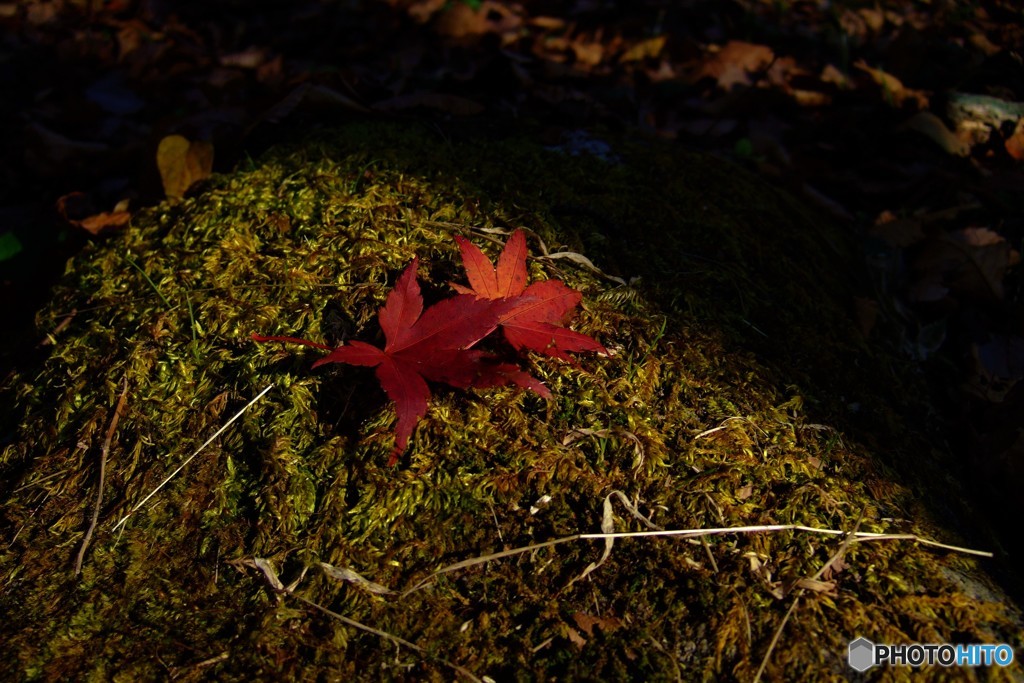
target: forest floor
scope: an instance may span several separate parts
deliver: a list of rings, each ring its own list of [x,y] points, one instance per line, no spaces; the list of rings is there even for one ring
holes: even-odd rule
[[[897,345],[933,379],[935,405],[947,437],[964,457],[965,471],[998,473],[997,499],[1024,486],[1024,312],[1019,264],[1024,234],[1024,65],[1024,12],[1014,0],[967,2],[744,1],[548,2],[380,0],[220,3],[113,0],[0,1],[0,313],[11,331],[0,349],[2,364],[18,363],[39,340],[30,322],[68,258],[86,242],[127,226],[133,210],[159,202],[210,171],[227,169],[297,131],[363,119],[465,120],[470,125],[539,124],[547,144],[564,143],[593,128],[637,132],[731,159],[824,211],[861,240],[866,258],[859,298],[849,304],[865,335],[879,343]],[[160,146],[169,135],[185,136],[184,147]]]

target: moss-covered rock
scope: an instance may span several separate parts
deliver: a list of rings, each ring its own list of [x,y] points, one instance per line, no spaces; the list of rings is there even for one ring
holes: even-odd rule
[[[1008,642],[1021,647],[1021,621],[975,559],[897,539],[865,543],[799,531],[618,539],[606,563],[579,579],[605,548],[600,540],[570,541],[429,576],[442,566],[601,528],[607,496],[623,491],[610,499],[617,531],[644,530],[643,516],[668,529],[794,524],[849,531],[907,533],[963,544],[959,490],[926,432],[927,406],[914,398],[916,381],[900,360],[869,348],[848,311],[856,255],[840,234],[728,164],[676,151],[621,141],[611,161],[547,150],[520,139],[455,139],[432,128],[367,126],[276,151],[252,166],[215,179],[187,200],[141,213],[125,233],[78,254],[38,324],[53,344],[42,366],[18,368],[3,384],[5,447],[0,458],[5,538],[0,548],[2,667],[27,679],[123,680],[452,679],[455,667],[496,680],[751,679],[764,660],[768,678],[845,678],[847,642],[861,634],[877,642]],[[584,254],[602,273],[567,258],[532,258],[532,279],[558,277],[585,294],[575,328],[604,342],[613,355],[581,357],[578,367],[533,355],[525,363],[555,394],[550,402],[512,388],[462,392],[439,388],[399,467],[386,467],[395,414],[366,369],[332,366],[311,372],[312,350],[252,343],[251,332],[339,342],[379,336],[376,314],[397,274],[416,255],[427,296],[442,297],[461,275],[453,234],[465,234],[494,254],[505,231],[520,225],[532,230],[531,252]],[[104,447],[124,381],[126,403],[109,441],[99,522],[77,577],[73,567],[93,514]],[[150,498],[152,492],[250,399],[271,383],[274,387]],[[274,592],[253,559],[268,558],[295,595]],[[356,572],[393,593],[328,575],[320,563]],[[357,629],[337,615],[405,641]]]

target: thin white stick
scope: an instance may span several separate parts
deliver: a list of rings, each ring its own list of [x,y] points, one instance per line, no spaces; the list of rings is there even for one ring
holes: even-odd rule
[[[429,585],[434,578],[458,570],[564,543],[581,540],[610,539],[638,537],[665,536],[689,538],[702,538],[707,536],[743,533],[776,532],[788,530],[847,537],[844,543],[890,540],[911,540],[927,546],[983,557],[992,557],[994,553],[945,544],[912,534],[900,534],[869,532],[856,532],[850,533],[840,530],[799,525],[756,525],[748,526],[712,528],[604,533],[588,533],[566,536],[539,543],[506,550],[461,561],[438,569],[410,588],[402,593],[403,597]]]
[[[688,536],[695,537],[739,533],[773,532],[790,530],[831,535],[846,535],[845,531],[796,525],[760,525],[756,526],[747,526],[701,529],[624,532],[611,534],[599,533],[579,534],[575,537],[582,539],[597,539],[654,536]],[[927,546],[985,557],[994,557],[992,552],[971,549],[942,543],[911,534],[864,532],[856,532],[851,535],[854,541],[859,540],[867,541],[876,540],[913,540]]]
[[[271,384],[264,389],[210,437],[188,458],[168,476],[151,492],[131,509],[112,529],[115,530],[122,526],[132,514],[133,514],[140,508],[183,469],[204,449],[222,433],[247,410],[268,392],[275,385]]]

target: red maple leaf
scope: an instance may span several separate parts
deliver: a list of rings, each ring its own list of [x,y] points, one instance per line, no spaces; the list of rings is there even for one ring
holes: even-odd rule
[[[251,335],[254,340],[299,343],[331,351],[312,367],[335,362],[376,368],[376,375],[387,396],[395,403],[397,417],[395,445],[388,464],[392,466],[405,449],[417,422],[425,415],[431,394],[427,381],[445,383],[460,388],[518,385],[549,399],[550,391],[537,379],[512,364],[497,362],[492,354],[470,348],[501,325],[506,338],[517,350],[528,349],[571,361],[568,352],[588,350],[608,353],[596,340],[563,327],[583,296],[556,279],[527,285],[525,235],[518,229],[509,239],[494,267],[478,248],[457,236],[471,288],[454,285],[462,293],[425,309],[416,274],[418,262],[415,258],[395,284],[378,316],[385,338],[384,350],[356,340],[337,348],[293,337]]]
[[[507,299],[485,299],[470,295],[460,295],[441,301],[424,311],[422,295],[416,277],[417,262],[415,258],[399,278],[378,316],[386,341],[383,351],[365,342],[353,341],[331,350],[329,354],[315,362],[313,367],[335,362],[376,368],[376,375],[383,389],[396,406],[397,421],[395,446],[388,464],[394,464],[407,445],[416,423],[425,415],[430,394],[427,380],[451,385],[460,388],[497,386],[511,384],[530,389],[548,399],[550,391],[536,379],[514,365],[496,362],[490,354],[469,348],[495,329],[501,316],[521,302]],[[252,335],[258,341],[281,341],[301,343],[327,349],[325,345],[290,337],[267,337]]]
[[[487,257],[473,244],[460,236],[456,236],[471,289],[453,284],[456,291],[489,300],[510,300],[515,304],[498,316],[498,323],[502,328],[505,337],[516,350],[527,349],[572,362],[566,352],[591,351],[607,354],[607,350],[593,338],[563,327],[582,298],[582,294],[558,280],[546,280],[527,286],[526,255],[526,240],[522,230],[515,230],[498,258],[497,266],[493,266]]]

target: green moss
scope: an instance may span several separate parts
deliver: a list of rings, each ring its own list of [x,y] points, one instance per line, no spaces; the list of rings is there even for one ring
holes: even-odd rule
[[[838,547],[838,539],[794,533],[618,541],[608,561],[583,581],[573,581],[601,552],[598,542],[567,543],[453,572],[410,594],[379,596],[322,575],[318,561],[346,567],[395,590],[409,589],[444,564],[600,528],[603,498],[621,489],[659,524],[674,529],[784,523],[869,531],[903,531],[962,542],[949,519],[958,491],[922,430],[913,376],[860,339],[846,311],[856,257],[842,236],[792,202],[721,162],[628,141],[618,143],[623,164],[573,158],[514,139],[457,140],[413,127],[353,126],[329,137],[275,151],[251,169],[216,178],[197,196],[140,213],[126,232],[77,255],[38,324],[44,334],[75,310],[42,366],[19,368],[4,384],[3,404],[14,406],[3,431],[17,435],[0,455],[5,541],[0,548],[3,666],[29,679],[451,679],[445,660],[495,679],[751,679],[797,592],[786,592],[801,578],[813,576]],[[379,334],[375,316],[398,272],[416,255],[428,297],[442,297],[460,276],[453,234],[471,234],[478,243],[511,226],[527,226],[553,251],[576,251],[630,284],[621,286],[567,260],[532,259],[533,278],[559,277],[585,294],[575,328],[600,339],[614,355],[581,358],[578,367],[532,356],[525,362],[555,393],[551,402],[511,389],[460,392],[439,388],[399,468],[385,468],[395,419],[367,370],[332,366],[312,372],[316,351],[249,341],[252,332],[339,342],[349,334],[369,341]],[[900,541],[852,544],[833,593],[804,593],[767,665],[768,677],[845,678],[845,644],[859,634],[881,641],[1020,642],[1020,617],[997,593],[971,594],[986,580],[982,566]],[[286,584],[308,569],[297,593],[339,614],[419,644],[425,653],[395,646],[274,593],[245,559],[272,558]],[[100,451],[123,376],[129,381],[128,401],[109,454],[101,520],[80,577],[71,571],[95,501]],[[246,402],[271,382],[275,387],[115,532],[113,526]],[[618,530],[641,529],[639,522],[618,508]],[[578,614],[605,620],[586,633]]]

